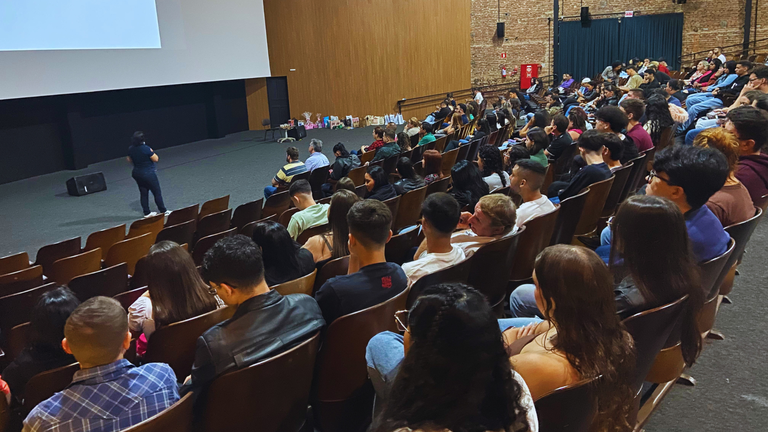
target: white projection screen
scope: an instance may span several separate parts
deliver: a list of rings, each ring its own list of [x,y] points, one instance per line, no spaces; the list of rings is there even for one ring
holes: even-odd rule
[[[262,0],[0,0],[0,100],[63,94],[271,76],[270,70]]]

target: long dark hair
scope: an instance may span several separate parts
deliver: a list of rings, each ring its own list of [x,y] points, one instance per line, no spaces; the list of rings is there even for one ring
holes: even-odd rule
[[[154,319],[158,328],[167,325],[203,314],[216,309],[217,303],[214,297],[208,292],[208,288],[201,277],[190,254],[176,243],[171,241],[161,241],[151,247],[146,258],[146,267],[149,293],[152,301]]]
[[[349,210],[353,204],[360,200],[360,197],[354,192],[346,190],[339,190],[332,195],[328,216],[329,223],[331,228],[333,242],[332,245],[332,259],[338,258],[344,256],[349,255],[348,244],[348,240],[349,230],[346,217]]]
[[[421,177],[414,171],[412,161],[407,157],[399,157],[396,167],[397,171],[403,179],[420,179]]]
[[[451,177],[454,191],[468,193],[470,197],[469,205],[474,213],[474,207],[481,197],[490,193],[489,186],[483,179],[479,169],[473,164],[466,160],[463,160],[456,163],[451,170]]]
[[[563,353],[573,368],[584,378],[600,378],[594,382],[598,403],[597,430],[607,431],[632,429],[627,422],[634,396],[631,379],[635,366],[634,346],[632,338],[624,329],[616,312],[612,277],[606,265],[596,253],[586,248],[569,245],[556,245],[544,249],[536,259],[534,268],[538,289],[546,309],[540,312],[556,327],[557,334],[553,341],[554,349]]]
[[[30,322],[30,338],[28,346],[34,350],[49,353],[62,352],[61,342],[64,337],[64,328],[68,317],[81,302],[68,287],[60,286],[43,294],[31,311]]]
[[[503,161],[499,149],[492,145],[485,145],[480,147],[479,152],[479,158],[481,158],[483,162],[483,166],[482,173],[483,177],[487,177],[495,173],[499,175],[503,187],[507,186],[507,181],[506,177],[503,173]]]
[[[551,117],[547,111],[543,110],[538,110],[534,115],[534,119],[533,126],[542,128],[543,129],[550,125],[551,121]]]
[[[670,112],[667,99],[659,94],[654,94],[647,99],[645,113],[647,119],[646,124],[648,124],[650,129],[649,134],[654,145],[659,145],[661,138],[664,129],[669,127],[675,124]]]
[[[393,384],[387,403],[380,418],[377,432],[390,432],[406,426],[415,429],[441,430],[446,429],[454,432],[477,431],[529,431],[525,409],[521,404],[522,388],[513,376],[496,318],[482,294],[467,285],[456,283],[427,287],[411,308],[408,318],[408,328],[411,344]]]
[[[700,274],[691,250],[683,214],[673,202],[665,198],[645,195],[636,195],[629,198],[620,206],[612,225],[611,264],[622,258],[624,267],[645,299],[654,307],[672,302],[686,295],[689,296],[683,316],[681,341],[683,357],[689,367],[693,364],[701,349],[701,339],[697,324],[697,315],[703,304],[704,294],[700,287]]]
[[[547,148],[550,144],[549,137],[543,129],[538,127],[534,127],[528,131],[527,136],[532,142],[533,144],[529,151],[530,155],[536,155],[541,151]]]
[[[338,151],[340,154],[338,157],[344,158],[349,157],[350,154],[343,143],[340,142],[335,145],[334,144],[333,151],[334,153]]]
[[[486,118],[482,118],[478,120],[477,125],[477,129],[483,132],[487,135],[490,135],[491,131],[488,121]]]
[[[568,116],[569,121],[570,121],[575,129],[579,129],[583,134],[587,129],[586,122],[587,124],[587,115],[583,108],[577,106],[572,108],[571,109]]]
[[[367,170],[367,172],[374,182],[374,186],[373,190],[377,190],[385,185],[389,184],[389,180],[388,176],[381,166],[376,165],[370,166]]]
[[[401,152],[405,152],[411,150],[410,137],[405,132],[401,132],[397,134],[397,142],[400,148]]]
[[[285,227],[274,221],[266,221],[255,224],[252,239],[262,250],[263,261],[265,269],[275,269],[277,273],[284,273],[293,274],[299,267],[297,253],[301,246],[293,240]]]

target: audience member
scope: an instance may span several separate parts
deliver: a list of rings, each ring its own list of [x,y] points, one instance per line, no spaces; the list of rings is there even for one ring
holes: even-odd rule
[[[498,148],[493,145],[484,145],[479,148],[478,155],[477,164],[483,176],[483,180],[488,184],[491,191],[509,186],[509,175],[504,171],[502,157]]]
[[[80,303],[76,296],[69,288],[60,286],[42,295],[30,312],[29,337],[25,347],[21,352],[2,372],[2,378],[8,385],[11,392],[13,405],[20,407],[24,398],[24,392],[26,384],[33,376],[43,372],[74,363],[75,359],[72,355],[63,351],[61,342],[64,337],[65,323],[70,315]]]
[[[291,238],[295,240],[306,230],[310,228],[328,223],[327,215],[329,204],[319,204],[314,201],[312,188],[307,180],[300,180],[292,183],[289,189],[289,193],[293,204],[299,211],[293,214],[287,226],[287,230]]]
[[[686,100],[686,96],[682,91],[682,86],[680,81],[676,79],[671,79],[664,88],[666,92],[667,96],[666,101],[670,104],[682,107],[681,101]]]
[[[450,102],[449,100],[444,100],[437,106],[437,110],[431,114],[427,117],[426,122],[430,124],[440,125],[444,119],[445,119],[451,114],[452,110],[449,108]],[[422,125],[423,128],[423,122]]]
[[[530,157],[530,159],[538,163],[545,168],[548,166],[549,162],[547,157],[546,150],[550,143],[549,137],[543,129],[536,127],[534,127],[526,134],[525,145],[528,150]]]
[[[626,128],[626,135],[632,139],[638,151],[643,152],[649,150],[655,146],[649,134],[643,127],[639,120],[645,115],[645,105],[641,100],[635,99],[628,99],[620,102],[620,109],[626,114],[628,121]]]
[[[341,190],[346,190],[355,193],[357,188],[352,180],[347,177],[341,177],[334,187],[334,193]]]
[[[517,227],[521,227],[527,222],[534,218],[554,211],[555,207],[552,203],[546,196],[542,195],[540,190],[544,182],[547,169],[536,162],[532,160],[518,160],[514,166],[510,180],[510,187],[511,191],[521,196],[523,202],[516,212],[516,223]]]
[[[619,90],[614,86],[610,84],[606,84],[603,89],[603,93],[601,97],[596,100],[595,107],[599,109],[605,106],[618,106],[619,100],[617,93]]]
[[[645,115],[646,119],[644,127],[650,138],[654,146],[666,144],[661,142],[664,130],[674,126],[675,122],[672,117],[669,104],[664,97],[657,93],[650,96],[645,103]],[[669,98],[677,100],[673,97]]]
[[[418,143],[418,146],[426,145],[428,143],[436,141],[436,139],[432,132],[433,132],[433,126],[427,122],[423,122],[421,125],[420,135],[421,137]]]
[[[451,243],[462,248],[467,257],[472,256],[483,244],[517,233],[516,218],[516,206],[510,197],[502,194],[490,194],[482,196],[474,208],[474,214],[469,212],[462,212],[459,222],[456,227],[457,231],[452,234]],[[422,242],[414,256],[420,256],[426,248],[426,243]]]
[[[632,89],[638,89],[643,82],[643,78],[638,74],[636,68],[633,66],[628,66],[625,70],[629,76],[628,80],[624,86],[620,86],[619,89],[626,92]]]
[[[533,114],[528,114],[529,118],[528,122],[518,133],[520,137],[525,137],[529,130],[535,127],[538,127],[542,129],[545,129],[551,125],[551,117],[547,111],[542,110],[538,110]]]
[[[397,139],[396,139],[400,152],[407,152],[411,150],[412,149],[411,144],[410,137],[405,132],[401,132],[397,134]]]
[[[408,121],[404,129],[404,131],[408,137],[411,137],[418,134],[421,126],[421,122],[415,117],[411,117]]]
[[[588,129],[587,124],[587,115],[585,111],[581,107],[575,106],[570,111],[567,118],[569,119],[568,133],[573,141],[576,141],[580,135]]]
[[[297,148],[293,146],[291,146],[286,149],[286,162],[288,163],[281,168],[272,180],[272,185],[264,188],[264,197],[265,199],[277,192],[279,188],[285,189],[289,186],[295,175],[302,174],[308,171],[306,165],[299,160],[299,152]]]
[[[456,163],[451,170],[451,175],[452,187],[449,193],[459,204],[460,208],[469,208],[474,209],[480,198],[490,193],[488,184],[484,181],[478,168],[467,160],[463,160]]]
[[[728,112],[725,129],[735,135],[740,144],[739,161],[736,177],[748,190],[753,202],[757,202],[762,197],[768,194],[768,155],[761,152],[765,147],[768,140],[768,112],[752,107],[740,107]]]
[[[725,107],[723,100],[724,97],[737,97],[744,92],[755,89],[750,72],[752,68],[752,63],[745,60],[736,62],[735,74],[738,76],[731,85],[713,90],[711,94],[700,96],[702,100],[696,101],[696,98],[692,101],[698,103],[686,103],[689,117],[687,121],[681,124],[678,128],[678,133],[684,133],[702,115],[714,109]],[[768,78],[768,70],[766,70],[765,77]]]
[[[603,159],[604,140],[604,135],[597,131],[592,130],[584,133],[579,139],[578,144],[581,157],[587,165],[576,173],[569,182],[561,181],[556,181],[551,184],[548,191],[549,198],[556,198],[554,202],[559,202],[577,194],[594,183],[610,178],[612,175],[611,171]]]
[[[504,165],[504,170],[507,174],[511,173],[512,168],[518,160],[530,159],[530,154],[528,150],[525,145],[519,144],[509,146],[503,153]]]
[[[401,179],[396,182],[394,186],[400,194],[404,193],[426,186],[424,179],[415,172],[410,157],[399,157],[396,167],[397,173],[400,175]]]
[[[396,197],[398,194],[394,186],[389,183],[388,174],[379,166],[369,166],[365,175],[365,184],[367,191],[365,198],[374,200],[383,201]]]
[[[612,173],[623,166],[620,161],[623,155],[624,147],[622,142],[619,137],[613,134],[601,133],[601,137],[604,148],[602,154],[603,160],[610,169]]]
[[[374,152],[376,151],[385,145],[384,139],[384,135],[385,129],[381,128],[380,126],[376,126],[373,131],[372,136],[373,134],[374,141],[371,145],[367,146],[362,146],[361,149],[362,152]]]
[[[384,131],[384,139],[385,145],[378,149],[373,159],[374,163],[376,161],[385,159],[389,157],[399,155],[401,151],[400,147],[396,139],[396,130],[389,128]]]
[[[547,133],[551,135],[551,141],[549,145],[545,150],[546,155],[556,160],[560,157],[563,153],[573,142],[571,136],[567,133],[570,122],[566,117],[560,114],[555,116],[548,127],[544,128]]]
[[[754,216],[755,210],[749,192],[743,184],[737,179],[735,175],[739,161],[739,152],[740,144],[734,135],[723,128],[711,128],[701,132],[694,141],[694,146],[705,147],[718,150],[725,156],[729,166],[729,172],[728,177],[723,187],[709,198],[706,205],[715,215],[724,227],[746,221]]]
[[[482,93],[477,88],[473,88],[472,91],[474,101],[478,104],[480,104],[482,103],[484,99]]]
[[[441,178],[442,178],[442,154],[436,150],[426,150],[423,155],[423,164],[424,180],[426,184],[429,184]]]
[[[357,155],[349,153],[345,147],[344,144],[339,142],[334,146],[333,150],[336,157],[335,161],[331,169],[329,176],[330,179],[337,181],[343,177],[346,177],[352,169],[359,167],[361,163]]]
[[[645,92],[641,89],[637,88],[639,89],[632,89],[627,92],[626,96],[621,99],[620,100],[618,105],[620,105],[621,101],[629,99],[634,99],[642,101],[645,99]]]
[[[622,68],[622,62],[616,61],[610,65],[605,68],[601,75],[604,81],[611,82],[615,82],[618,78],[618,74]]]
[[[320,309],[314,299],[304,294],[294,294],[283,296],[275,290],[270,290],[266,282],[261,250],[253,241],[242,235],[220,239],[205,255],[202,267],[202,277],[225,303],[236,310],[232,318],[210,328],[198,338],[196,353],[190,380],[185,383],[184,390],[199,389],[223,373],[244,368],[285,351],[299,344],[320,330],[325,324]]]
[[[352,205],[360,200],[354,191],[342,190],[338,190],[331,198],[330,208],[328,210],[328,219],[330,226],[330,230],[324,233],[313,236],[307,240],[303,247],[311,252],[315,263],[326,260],[339,258],[350,254],[347,245],[349,231],[346,216]]]
[[[308,151],[310,155],[305,162],[306,170],[313,171],[317,168],[328,166],[330,164],[328,159],[322,152],[323,141],[313,138],[310,142],[309,146]]]
[[[639,89],[644,91],[645,95],[647,96],[651,90],[657,89],[661,88],[661,82],[657,79],[655,74],[656,70],[651,67],[648,72],[643,77],[643,83],[639,85]]]
[[[595,129],[600,132],[611,133],[617,135],[622,141],[624,146],[624,150],[621,161],[624,164],[633,159],[639,156],[638,148],[632,139],[621,133],[628,125],[629,120],[626,114],[618,107],[607,106],[600,109],[595,113],[596,124]]]
[[[385,246],[391,237],[392,214],[386,205],[376,200],[364,200],[353,204],[347,215],[349,234],[348,244],[350,257],[348,274],[329,279],[319,288],[315,296],[328,326],[338,318],[381,303],[394,297],[407,288],[407,277],[399,265],[387,262],[385,256]]]
[[[448,124],[443,128],[436,131],[435,134],[437,136],[443,136],[452,134],[458,131],[464,123],[463,123],[462,119],[462,115],[458,111],[453,113]]]
[[[63,430],[116,431],[128,428],[161,412],[173,405],[180,398],[175,373],[166,363],[149,363],[137,368],[122,357],[131,345],[131,335],[126,312],[117,300],[106,297],[97,296],[83,302],[71,314],[66,322],[61,346],[66,353],[73,355],[80,365],[80,370],[75,373],[69,386],[36,406],[24,420],[24,430],[29,432]]]
[[[409,311],[399,311],[396,316],[398,328],[405,335],[385,331],[373,337],[366,350],[369,375],[376,391],[376,408],[385,407],[374,423],[374,430],[378,432],[391,432],[396,430],[509,431],[538,431],[538,422],[533,401],[524,380],[511,368],[493,312],[482,294],[469,286],[461,284],[441,284],[427,287]]]
[[[252,237],[253,242],[257,245],[261,252],[262,257],[263,277],[267,286],[271,287],[300,278],[312,272],[315,268],[313,256],[311,252],[303,248],[291,238],[286,228],[274,221],[264,221],[255,225]]]

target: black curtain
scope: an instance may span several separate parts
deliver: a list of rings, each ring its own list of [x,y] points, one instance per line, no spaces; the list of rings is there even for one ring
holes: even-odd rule
[[[557,83],[563,73],[569,73],[577,80],[587,77],[594,78],[613,62],[619,60],[625,62],[634,57],[657,59],[664,56],[671,70],[678,70],[682,47],[683,13],[673,14],[643,15],[629,18],[592,20],[589,27],[582,27],[580,21],[560,22],[560,39],[555,48],[555,72],[558,76]]]

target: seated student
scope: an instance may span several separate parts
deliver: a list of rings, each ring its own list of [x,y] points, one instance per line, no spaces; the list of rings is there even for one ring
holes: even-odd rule
[[[360,161],[357,155],[351,154],[348,152],[343,143],[339,142],[333,147],[333,151],[336,158],[329,174],[330,179],[337,181],[343,177],[346,177],[351,170],[360,166]]]
[[[686,98],[686,94],[682,92],[682,86],[679,80],[675,79],[671,79],[664,88],[667,95],[666,99],[669,104],[675,105],[682,108],[682,103]]]
[[[556,203],[578,194],[580,191],[594,183],[610,178],[612,174],[610,169],[603,160],[604,138],[603,134],[595,130],[591,130],[583,133],[578,142],[581,159],[588,165],[581,169],[571,178],[570,182],[560,181],[553,182],[550,186],[547,195],[551,198],[556,198]]]
[[[312,189],[308,181],[304,180],[300,180],[290,185],[289,193],[294,206],[300,210],[292,215],[287,228],[289,235],[295,240],[307,229],[328,223],[327,215],[329,204],[317,204],[313,197]]]
[[[739,76],[728,86],[716,89],[710,94],[699,96],[690,103],[686,103],[689,119],[678,127],[678,133],[684,133],[689,127],[695,123],[700,116],[712,110],[725,107],[723,102],[723,98],[729,96],[736,96],[743,95],[744,91],[758,89],[753,84],[756,82],[751,80],[754,73],[749,73],[752,68],[752,63],[746,60],[742,60],[736,62],[735,74]],[[762,78],[768,78],[768,68],[760,72],[756,66],[755,70],[762,76],[755,76],[757,82]]]
[[[510,186],[511,191],[522,197],[523,203],[517,209],[516,226],[520,227],[532,219],[538,216],[550,213],[556,209],[554,205],[546,196],[542,195],[540,191],[546,175],[546,169],[536,162],[532,160],[527,160],[523,159],[516,162],[512,170],[512,174],[510,178],[511,185]]]
[[[413,136],[418,134],[420,129],[421,123],[416,117],[411,117],[408,121],[404,129],[404,133],[405,132],[409,138]]]
[[[440,137],[451,134],[459,130],[463,124],[461,114],[457,112],[454,112],[451,117],[448,126],[439,129],[435,132],[435,136]]]
[[[459,221],[461,209],[458,203],[450,194],[439,192],[430,195],[424,200],[421,206],[422,217],[421,221],[426,243],[426,250],[419,255],[414,255],[414,261],[403,264],[402,268],[408,278],[409,286],[413,285],[417,280],[424,276],[463,261],[466,257],[463,251],[460,247],[451,244],[451,235]]]
[[[648,177],[647,195],[664,197],[669,199],[676,204],[684,215],[692,250],[697,262],[704,262],[723,254],[727,249],[730,238],[717,218],[705,204],[709,198],[722,188],[728,176],[729,170],[728,163],[724,155],[717,150],[706,148],[675,145],[664,149],[655,155],[654,168]],[[601,246],[596,250],[607,263],[608,256],[606,249],[611,243],[610,229],[606,228],[601,235]]]
[[[313,171],[317,168],[322,167],[329,165],[329,161],[326,156],[322,152],[323,141],[313,138],[310,142],[309,146],[308,151],[310,155],[305,162],[305,165],[308,171]]]
[[[424,180],[427,185],[442,178],[442,154],[436,150],[426,150],[423,155],[423,164]]]
[[[661,88],[661,83],[656,77],[656,70],[653,66],[647,70],[649,71],[643,77],[643,83],[638,88],[642,90],[647,94],[652,90]]]
[[[638,74],[637,69],[633,66],[629,66],[625,68],[626,73],[630,76],[627,82],[624,86],[619,87],[619,91],[620,90],[625,92],[631,89],[638,89],[643,82],[643,78]]]
[[[349,232],[346,217],[347,213],[354,203],[358,202],[360,199],[353,191],[343,190],[337,190],[331,199],[330,207],[328,211],[328,218],[330,225],[330,231],[310,237],[302,247],[311,252],[315,263],[326,260],[334,259],[349,255],[349,251],[347,245],[347,241]]]
[[[630,430],[627,419],[632,406],[632,377],[635,367],[634,343],[631,336],[625,329],[615,311],[612,274],[595,253],[587,248],[570,245],[555,245],[547,248],[537,257],[534,268],[533,279],[536,286],[536,299],[545,319],[521,319],[499,320],[507,346],[507,351],[514,369],[525,379],[534,400],[558,388],[587,379],[601,377],[593,383],[600,414],[596,418],[595,430]],[[525,323],[530,323],[529,327],[521,327]]]
[[[755,210],[749,192],[743,184],[736,178],[735,174],[738,164],[740,144],[734,135],[722,128],[711,128],[701,132],[694,141],[694,146],[707,147],[718,150],[726,157],[729,165],[729,175],[723,187],[708,199],[706,205],[715,215],[724,227],[746,221],[754,216]]]
[[[570,111],[567,117],[569,121],[568,133],[571,137],[572,141],[576,141],[580,136],[584,132],[592,126],[587,126],[587,121],[588,117],[584,109],[578,106],[574,106]]]
[[[8,384],[12,397],[12,406],[21,407],[24,397],[24,390],[29,379],[38,374],[46,371],[74,363],[75,358],[62,350],[61,341],[64,337],[64,329],[66,321],[70,315],[80,303],[76,296],[69,288],[61,286],[43,294],[31,310],[29,327],[30,335],[24,350],[2,371],[2,379]]]
[[[427,117],[425,122],[431,124],[441,124],[443,120],[449,116],[452,112],[449,107],[450,101],[446,99],[441,102],[436,108],[438,109]]]
[[[366,359],[371,380],[376,391],[375,418],[372,430],[385,432],[409,430],[496,431],[538,431],[538,422],[534,405],[526,384],[510,365],[493,312],[482,294],[468,285],[454,283],[428,286],[409,311],[399,311],[396,316],[398,328],[405,336],[391,332],[383,332],[371,338],[366,350]]]
[[[504,162],[504,168],[505,172],[511,174],[511,171],[517,161],[530,159],[530,154],[528,150],[525,145],[517,144],[512,145],[505,150],[503,154]]]
[[[313,255],[292,239],[286,228],[277,222],[266,221],[256,224],[252,235],[252,239],[261,251],[263,258],[264,277],[266,284],[270,287],[302,277],[310,273],[315,269]]]
[[[89,299],[78,306],[67,319],[61,344],[65,352],[73,355],[80,365],[80,370],[75,372],[71,384],[65,389],[37,405],[24,420],[24,431],[34,432],[68,430],[74,431],[111,432],[128,428],[160,413],[180,399],[175,372],[165,363],[149,363],[137,368],[123,358],[131,343],[127,315],[120,303],[112,298],[98,296]]]
[[[768,130],[768,112],[754,107],[740,107],[730,111],[727,115],[727,120],[724,126],[726,130],[734,134],[740,143],[739,162],[736,177],[749,191],[752,201],[756,202],[768,193],[768,154],[760,152],[765,148],[768,141],[768,134],[764,131]]]
[[[356,187],[353,181],[347,177],[343,177],[338,181],[334,187],[334,193],[342,190],[346,190],[351,192],[356,193]]]
[[[145,267],[148,286],[148,290],[128,308],[129,329],[133,332],[141,334],[137,342],[137,354],[142,355],[146,352],[147,342],[155,330],[164,326],[198,316],[218,308],[220,299],[210,295],[209,290],[201,278],[190,254],[173,241],[161,241],[151,247],[145,259]]]
[[[374,128],[372,135],[373,135],[374,141],[371,145],[367,146],[361,146],[361,152],[365,153],[366,152],[375,152],[380,148],[384,146],[385,142],[384,141],[384,134],[385,130],[379,126]]]
[[[552,120],[551,125],[545,128],[545,132],[551,135],[551,141],[549,145],[545,150],[545,154],[556,161],[573,142],[571,136],[567,133],[570,122],[566,117],[560,114],[555,116]]]
[[[385,144],[377,150],[375,155],[372,161],[374,162],[385,159],[389,157],[394,156],[400,154],[401,150],[396,138],[396,131],[388,127],[384,132],[384,140]]]
[[[604,147],[602,152],[603,160],[609,168],[612,173],[623,166],[620,161],[622,157],[624,149],[623,143],[616,135],[604,133],[601,136]]]
[[[491,192],[498,189],[509,186],[509,176],[504,170],[502,157],[498,147],[491,145],[484,145],[479,148],[477,162],[478,167],[482,173],[483,179],[489,186]]]
[[[619,98],[617,94],[620,91],[616,87],[610,84],[606,84],[603,89],[603,93],[601,97],[595,99],[595,108],[599,109],[606,106],[618,106]]]
[[[274,290],[270,290],[264,278],[264,269],[261,250],[253,241],[242,235],[220,239],[205,255],[202,267],[202,277],[227,305],[236,308],[233,317],[210,328],[198,338],[196,352],[190,380],[185,382],[184,391],[200,389],[222,374],[246,367],[290,349],[313,335],[325,325],[320,309],[312,297],[302,294],[294,294],[283,296]]]
[[[641,152],[649,150],[655,146],[648,132],[643,127],[639,120],[645,115],[645,105],[642,100],[634,99],[626,99],[620,103],[620,108],[627,116],[628,122],[626,128],[626,135],[632,139],[638,151]]]
[[[335,319],[381,303],[394,297],[406,289],[408,280],[401,267],[394,263],[385,262],[385,246],[391,237],[392,214],[386,205],[376,200],[364,200],[354,204],[347,214],[349,233],[348,245],[350,257],[348,274],[329,279],[316,291],[315,296],[327,324],[330,325]]]
[[[402,157],[398,159],[396,167],[397,173],[400,175],[401,179],[396,182],[394,186],[398,191],[398,193],[405,193],[425,186],[426,184],[422,177],[415,173],[411,160],[407,157]]]
[[[398,194],[394,186],[389,183],[389,177],[380,166],[374,166],[369,167],[365,175],[365,184],[367,191],[365,198],[383,201],[396,197]]]
[[[650,136],[652,143],[660,143],[665,129],[674,126],[675,122],[670,109],[670,105],[666,100],[666,94],[661,90],[657,90],[649,96],[645,102],[645,123],[643,127]]]
[[[404,132],[399,132],[401,133],[397,133],[397,136],[396,141],[400,149],[400,152],[407,152],[411,150],[412,149],[411,144],[410,137]]]
[[[474,209],[481,197],[490,193],[488,184],[484,181],[478,168],[467,160],[463,160],[456,163],[451,170],[451,175],[452,187],[449,193],[459,204],[460,208],[468,207]]]
[[[286,188],[290,185],[294,176],[300,174],[307,172],[307,168],[304,163],[299,160],[299,152],[297,148],[293,146],[291,146],[286,149],[286,160],[287,164],[282,167],[272,180],[272,185],[264,188],[264,197],[265,199],[277,192],[279,187]]]
[[[595,114],[596,123],[595,128],[598,131],[617,135],[622,141],[624,145],[624,151],[622,156],[621,163],[624,164],[633,159],[639,156],[639,151],[637,146],[632,139],[621,133],[628,126],[629,118],[620,108],[612,106],[608,106],[598,110]]]
[[[432,132],[433,132],[433,126],[430,124],[425,122],[421,124],[421,129],[419,134],[421,137],[418,142],[418,146],[420,146],[436,141],[436,139]]]

